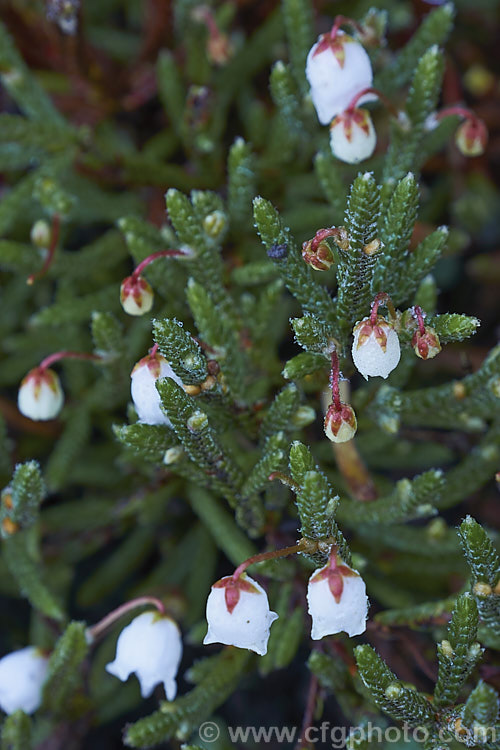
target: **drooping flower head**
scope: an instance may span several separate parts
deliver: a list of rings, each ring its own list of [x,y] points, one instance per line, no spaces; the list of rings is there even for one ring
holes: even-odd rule
[[[133,316],[140,316],[145,314],[151,310],[154,299],[154,294],[150,285],[142,276],[133,274],[125,278],[122,283],[120,289],[120,301],[123,308],[126,313]]]
[[[346,163],[355,164],[367,159],[372,156],[376,145],[376,134],[369,111],[355,107],[346,110],[335,117],[330,125],[330,146],[334,156]]]
[[[64,396],[58,375],[51,369],[44,367],[36,367],[28,372],[21,382],[18,394],[18,408],[23,415],[35,421],[42,421],[54,419],[61,411],[64,401]]]
[[[48,667],[48,658],[36,647],[29,646],[8,654],[0,660],[0,707],[6,714],[11,714],[17,710],[22,710],[29,715],[38,709],[42,700],[42,689],[47,677]]]
[[[321,125],[329,124],[335,116],[345,111],[358,93],[372,86],[373,74],[369,57],[362,45],[343,32],[337,30],[333,35],[330,33],[321,35],[308,54],[306,65],[306,75],[311,87],[311,97]],[[372,94],[367,94],[358,101],[359,105],[377,98]]]
[[[312,629],[311,636],[313,640],[318,640],[327,635],[345,632],[350,636],[359,635],[365,631],[368,608],[368,603],[365,584],[359,573],[344,563],[333,549],[328,563],[323,567],[315,570],[309,580],[307,593],[308,611],[312,618]]]
[[[488,131],[484,122],[480,119],[474,116],[464,120],[457,129],[455,136],[455,141],[458,148],[463,155],[470,157],[479,156],[484,153],[488,140]]]
[[[373,316],[367,317],[356,324],[353,330],[353,336],[352,355],[355,366],[364,378],[379,376],[386,378],[399,362],[400,356],[400,346],[398,336],[393,326],[384,318],[377,315],[373,320]]]
[[[353,409],[350,405],[341,402],[340,407],[334,403],[330,404],[327,411],[324,422],[324,430],[326,435],[332,442],[339,443],[347,442],[353,438],[357,429],[357,422],[355,413]]]
[[[267,652],[267,644],[269,637],[271,624],[278,618],[277,614],[270,609],[266,591],[255,581],[244,573],[236,578],[230,576],[222,578],[213,585],[207,601],[206,614],[208,625],[208,631],[204,639],[203,644],[221,643],[251,650],[262,656]]]
[[[152,352],[137,362],[131,373],[131,394],[138,417],[140,422],[153,425],[163,424],[171,426],[171,422],[161,409],[161,400],[155,385],[157,378],[171,377],[177,384],[182,385],[182,382],[175,373],[166,359],[156,351]]]
[[[135,673],[140,683],[142,698],[148,698],[157,684],[163,683],[167,700],[174,700],[177,691],[176,678],[183,650],[181,635],[178,627],[172,619],[155,611],[149,611],[141,614],[122,630],[117,642],[116,655],[114,661],[106,665],[106,670],[123,681],[127,680],[131,673]]]
[[[417,356],[422,359],[426,360],[435,357],[441,350],[441,346],[438,334],[434,329],[429,326],[426,326],[423,332],[416,330],[412,338],[412,346]]]
[[[305,262],[312,268],[317,271],[327,271],[335,261],[335,256],[333,251],[325,240],[328,237],[332,237],[336,243],[342,246],[342,243],[348,243],[347,234],[345,228],[341,227],[332,227],[318,230],[313,238],[302,243],[302,256]]]

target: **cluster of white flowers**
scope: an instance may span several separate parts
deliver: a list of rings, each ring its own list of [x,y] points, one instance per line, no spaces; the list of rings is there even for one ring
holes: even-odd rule
[[[376,143],[376,135],[369,112],[365,109],[361,109],[359,105],[378,98],[370,91],[364,91],[371,89],[373,78],[371,63],[368,55],[361,44],[340,30],[335,30],[330,33],[321,35],[308,54],[306,65],[306,75],[311,88],[311,98],[321,124],[330,124],[330,145],[333,154],[342,161],[354,164],[369,158],[373,153]]]
[[[251,650],[260,655],[266,654],[271,625],[279,616],[270,609],[266,592],[257,582],[245,574],[235,579],[230,576],[217,581],[213,586],[208,599],[206,612],[209,629],[203,643],[208,644],[216,642]],[[328,564],[314,571],[309,580],[307,593],[308,611],[312,618],[312,638],[317,640],[325,636],[345,632],[350,636],[361,634],[365,631],[368,608],[368,600],[364,583],[358,572],[343,563],[333,551]]]
[[[106,665],[107,672],[125,682],[133,672],[138,677],[143,698],[149,697],[156,686],[163,683],[167,700],[174,701],[177,691],[176,678],[183,652],[181,633],[176,623],[163,612],[149,610],[134,618],[121,632],[117,641],[115,659]],[[266,591],[254,580],[244,573],[237,576],[228,576],[213,584],[207,601],[206,614],[209,627],[203,644],[220,643],[251,650],[260,655],[266,654],[271,625],[279,616],[270,609]],[[365,585],[358,572],[346,565],[332,549],[328,564],[314,571],[309,580],[307,592],[308,610],[312,618],[312,638],[316,640],[325,636],[345,632],[351,637],[365,631],[368,607]],[[38,709],[42,701],[43,688],[48,676],[49,657],[37,648],[30,646],[6,655],[0,661],[0,709],[9,714],[20,709],[30,714]],[[89,643],[94,639],[89,629]]]

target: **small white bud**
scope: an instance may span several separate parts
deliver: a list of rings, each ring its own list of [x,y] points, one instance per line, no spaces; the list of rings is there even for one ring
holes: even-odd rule
[[[21,710],[28,714],[32,713],[37,710],[41,703],[42,697],[42,689],[47,677],[48,667],[48,660],[38,648],[29,646],[6,655],[0,661],[0,707],[6,714],[11,714],[17,710]]]
[[[171,377],[179,385],[183,384],[175,373],[168,362],[162,355],[155,353],[142,358],[134,367],[131,374],[131,394],[138,417],[140,422],[153,425],[163,424],[171,426],[171,422],[161,409],[161,400],[155,385],[157,378]]]
[[[37,367],[28,372],[21,382],[18,394],[18,408],[23,415],[35,421],[44,421],[54,419],[61,411],[64,401],[64,396],[58,375],[52,370],[48,368]]]
[[[157,612],[148,611],[133,619],[131,623],[123,629],[118,639],[115,660],[106,665],[106,671],[123,681],[127,680],[131,673],[135,673],[140,683],[142,698],[148,698],[157,684],[163,683],[167,700],[174,700],[177,690],[176,677],[183,650],[181,635],[178,627],[172,619]]]
[[[140,275],[135,277],[133,275],[124,279],[120,288],[120,300],[122,307],[127,314],[134,316],[140,316],[145,314],[150,311],[153,305],[154,297],[153,291],[149,283]]]
[[[400,359],[400,346],[398,336],[392,325],[382,317],[378,316],[373,324],[369,316],[356,324],[353,330],[353,336],[352,355],[355,366],[364,378],[379,376],[387,378],[391,371],[395,369]]]
[[[342,161],[351,164],[356,164],[371,157],[376,145],[376,134],[370,114],[366,110],[355,108],[344,112],[334,118],[330,126],[330,145],[333,155]]]
[[[322,34],[308,54],[306,65],[306,76],[311,87],[311,97],[321,124],[326,125],[336,116],[347,109],[356,95],[372,86],[373,76],[371,63],[368,55],[361,44],[339,30],[332,41],[330,34]],[[358,105],[376,99],[373,94],[368,94],[360,98]]]
[[[277,614],[270,609],[266,591],[255,581],[244,573],[236,579],[229,576],[219,580],[212,587],[207,601],[206,614],[208,625],[208,631],[204,639],[203,644],[221,643],[251,650],[262,656],[266,653],[271,624],[278,618]]]

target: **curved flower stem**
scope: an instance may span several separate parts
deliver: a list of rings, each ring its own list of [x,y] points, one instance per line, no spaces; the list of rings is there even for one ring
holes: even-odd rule
[[[476,121],[479,119],[476,114],[472,111],[464,107],[458,105],[454,105],[443,109],[435,115],[435,119],[439,120],[443,119],[448,116],[459,116],[469,120]]]
[[[39,271],[28,276],[26,284],[33,285],[35,281],[45,276],[52,264],[59,239],[61,222],[60,216],[56,213],[52,218],[51,236],[47,256],[42,267]]]
[[[369,87],[362,90],[356,94],[349,104],[346,111],[350,111],[356,108],[357,104],[362,97],[369,94],[375,95],[384,105],[391,114],[397,119],[400,117],[400,112],[389,98],[379,90],[373,87]]]
[[[300,491],[300,486],[288,475],[280,471],[276,471],[271,473],[268,477],[269,481],[279,480],[282,484],[290,488],[296,493]]]
[[[154,605],[160,614],[165,615],[165,608],[163,603],[157,598],[149,596],[142,596],[127,602],[111,612],[96,624],[88,628],[86,632],[88,642],[92,643],[98,638],[121,617],[128,612],[138,607],[150,604]]]
[[[330,32],[330,36],[332,40],[335,38],[339,30],[342,25],[351,25],[354,29],[360,33],[363,33],[364,29],[359,23],[352,19],[348,17],[341,15],[337,15],[335,18],[334,23]]]
[[[159,348],[158,343],[155,343],[151,348],[149,351],[149,355],[152,357],[153,357],[157,354],[158,348]]]
[[[237,567],[232,576],[233,580],[237,580],[246,569],[248,567],[253,564],[267,560],[275,559],[306,551],[310,552],[317,548],[318,542],[302,538],[296,545],[291,546],[276,550],[257,554],[249,558],[243,562]]]
[[[392,320],[396,320],[396,312],[393,304],[391,299],[388,294],[384,292],[379,292],[375,297],[373,301],[371,310],[370,319],[371,324],[375,326],[379,306],[383,304],[388,308],[389,313]]]
[[[152,262],[157,259],[161,257],[174,257],[185,256],[189,254],[181,250],[175,249],[168,249],[170,250],[158,251],[148,256],[142,261],[139,264],[133,271],[132,276],[135,280],[139,276],[144,268]]]
[[[67,351],[63,350],[52,354],[43,359],[39,366],[39,369],[45,369],[49,367],[54,363],[63,359],[76,359],[94,361],[98,361],[103,360],[101,356],[95,354]]]

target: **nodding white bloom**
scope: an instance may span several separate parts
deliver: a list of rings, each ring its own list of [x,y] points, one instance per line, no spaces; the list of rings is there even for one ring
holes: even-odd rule
[[[333,155],[342,161],[351,164],[356,164],[372,156],[376,145],[376,134],[370,114],[367,110],[355,108],[347,110],[335,117],[330,126],[330,145]]]
[[[312,629],[311,636],[313,640],[318,640],[325,636],[345,632],[350,636],[358,635],[366,631],[366,622],[368,610],[368,601],[365,584],[359,573],[338,559],[333,553],[328,564],[316,570],[309,579],[307,595],[308,611],[312,618]]]
[[[64,396],[58,375],[52,370],[47,368],[38,367],[29,371],[22,381],[18,393],[18,408],[23,415],[35,421],[51,420],[57,416],[61,410],[64,402]]]
[[[42,697],[42,689],[47,677],[48,667],[48,659],[37,647],[29,646],[13,652],[0,659],[0,708],[9,715],[20,709],[29,715],[37,710],[41,703]]]
[[[106,665],[106,671],[123,681],[127,680],[131,673],[135,673],[140,683],[142,698],[148,698],[157,684],[163,683],[167,700],[174,700],[177,691],[176,678],[183,651],[181,635],[178,627],[172,619],[155,611],[149,611],[141,614],[122,630],[118,639],[115,660]]]
[[[373,324],[369,316],[356,324],[353,330],[353,336],[352,355],[355,366],[364,378],[379,376],[386,378],[399,362],[400,358],[400,346],[398,336],[393,326],[383,317],[377,316]]]
[[[178,384],[182,386],[182,381],[175,373],[166,359],[156,352],[141,359],[134,367],[131,374],[131,394],[138,417],[140,422],[153,425],[163,424],[171,426],[171,422],[161,409],[161,400],[155,385],[157,378],[170,377]]]
[[[425,360],[433,358],[441,351],[441,346],[438,334],[437,334],[436,330],[427,325],[422,333],[417,329],[412,338],[412,346],[415,352],[418,357]]]
[[[336,116],[347,109],[356,95],[372,86],[373,74],[369,57],[362,45],[341,31],[337,32],[332,40],[330,33],[321,35],[308,54],[306,65],[306,76],[311,87],[311,97],[321,124],[326,125]],[[377,98],[372,94],[366,94],[356,103],[361,104]]]
[[[120,289],[120,300],[122,307],[127,314],[134,316],[140,316],[150,311],[152,307],[154,299],[154,293],[149,283],[141,276],[137,276],[131,275],[123,280]]]
[[[351,406],[341,402],[339,407],[333,403],[328,407],[324,422],[324,431],[329,440],[333,442],[340,443],[346,442],[352,439],[356,432],[357,428],[357,422],[355,413]]]
[[[230,576],[221,579],[213,585],[207,601],[206,614],[208,625],[208,631],[204,639],[203,644],[221,643],[251,650],[263,656],[267,651],[271,623],[278,619],[278,615],[270,609],[266,591],[255,581],[244,573],[236,579]]]
[[[470,157],[479,156],[484,153],[488,140],[488,131],[483,121],[476,117],[472,117],[465,120],[457,129],[455,135],[455,142],[462,155]]]

